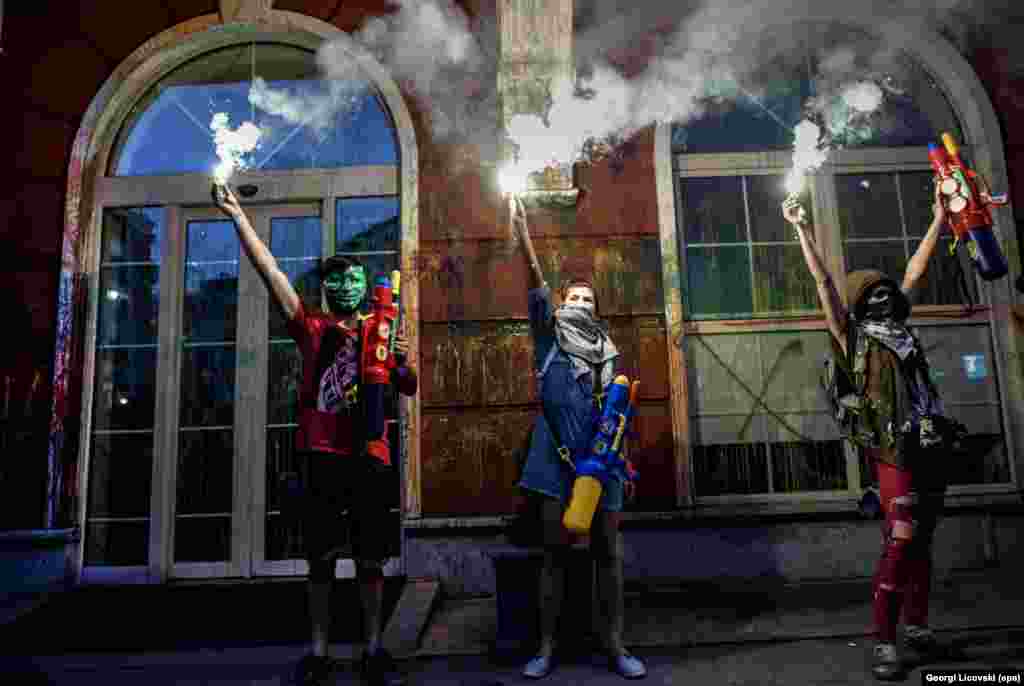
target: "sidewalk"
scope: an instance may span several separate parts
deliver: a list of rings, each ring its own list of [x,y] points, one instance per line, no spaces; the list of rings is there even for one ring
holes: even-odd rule
[[[868,670],[871,642],[864,636],[870,626],[869,592],[865,582],[846,582],[767,587],[752,583],[736,590],[712,585],[627,595],[626,644],[648,660],[649,676],[645,683],[714,685],[793,684],[847,685],[873,683]],[[302,643],[259,645],[226,638],[208,646],[153,652],[110,647],[110,651],[48,655],[44,646],[32,654],[0,662],[0,670],[11,684],[195,685],[220,686],[248,684],[264,686],[289,684],[290,670],[306,649]],[[949,583],[937,582],[933,594],[932,623],[951,650],[947,666],[986,668],[1009,666],[1024,667],[1024,585],[1014,575],[990,573],[961,575]],[[486,654],[494,634],[494,600],[442,601],[427,620],[415,658],[404,662],[412,686],[451,684],[466,686],[531,683],[519,676],[519,665],[495,666]],[[570,657],[544,684],[582,684],[600,686],[623,683],[595,653]],[[332,644],[332,655],[343,660],[355,660],[362,648],[354,643]],[[103,617],[82,618],[81,630],[101,632]],[[337,684],[359,683],[351,667],[337,674]],[[907,683],[922,683],[919,671]]]

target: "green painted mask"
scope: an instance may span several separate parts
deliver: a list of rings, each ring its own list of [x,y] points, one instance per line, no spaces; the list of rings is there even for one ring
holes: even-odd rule
[[[323,281],[323,285],[328,305],[333,312],[349,314],[357,309],[367,294],[367,281],[364,269],[360,267],[350,267],[343,272],[339,271],[333,271],[326,275]]]

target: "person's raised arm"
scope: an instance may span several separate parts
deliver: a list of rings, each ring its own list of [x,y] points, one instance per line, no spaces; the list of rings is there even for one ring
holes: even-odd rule
[[[214,187],[214,198],[217,206],[233,220],[243,248],[276,302],[288,320],[293,319],[300,306],[300,299],[285,273],[281,270],[272,254],[256,233],[234,194],[227,185]]]
[[[525,208],[518,200],[512,197],[512,219],[515,230],[524,247],[524,254],[528,261],[530,274],[530,289],[540,288],[546,283],[528,230],[525,212]]]
[[[810,235],[809,227],[801,217],[799,201],[791,195],[783,204],[783,212],[785,219],[795,227],[801,246],[805,261],[816,283],[818,293],[825,315],[828,327],[845,354],[846,350],[846,329],[847,311],[840,297],[833,280],[824,263]]]
[[[946,217],[945,209],[941,201],[939,187],[936,183],[933,207],[933,220],[925,236],[907,265],[901,289],[905,295],[909,296],[927,270],[928,264],[937,244],[941,229]]]

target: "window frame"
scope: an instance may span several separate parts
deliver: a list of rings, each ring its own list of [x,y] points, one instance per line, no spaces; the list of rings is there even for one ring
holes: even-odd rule
[[[727,177],[765,175],[785,175],[792,167],[792,153],[788,151],[764,151],[753,153],[671,153],[672,196],[675,212],[673,231],[679,269],[673,290],[666,289],[666,297],[679,292],[681,300],[673,305],[679,308],[682,335],[749,334],[771,332],[828,331],[823,313],[764,318],[688,320],[682,302],[686,292],[687,268],[686,258],[684,185],[687,178]],[[865,148],[834,151],[818,172],[808,177],[812,213],[815,218],[814,237],[827,268],[836,284],[846,283],[846,263],[834,176],[844,174],[932,171],[925,146],[895,148]],[[986,300],[989,291],[980,287],[980,278],[972,271],[976,291],[983,301],[972,314],[964,317],[962,305],[915,305],[909,324],[916,327],[945,327],[969,324],[986,326],[993,349],[992,374],[998,388],[999,416],[1002,422],[1010,480],[1004,483],[949,486],[948,495],[953,497],[998,495],[1017,493],[1014,435],[1011,426],[1005,364],[998,353],[995,310]],[[680,404],[687,416],[682,441],[686,451],[684,467],[688,472],[686,500],[700,506],[722,506],[836,501],[858,498],[863,493],[861,468],[854,445],[844,440],[848,486],[846,490],[704,496],[697,493],[693,470],[692,424],[699,415],[691,415],[688,383],[682,383]],[[970,145],[961,147],[970,160]],[[771,485],[772,464],[769,456],[768,471]],[[845,289],[840,288],[840,297],[846,302]]]
[[[62,278],[69,292],[61,298],[81,299],[82,307],[70,310],[60,326],[68,332],[57,339],[55,368],[76,366],[81,378],[68,389],[80,399],[82,421],[73,428],[78,439],[74,455],[57,456],[75,464],[79,488],[71,515],[81,531],[85,527],[90,471],[90,445],[95,375],[99,292],[98,267],[105,206],[162,207],[171,226],[180,226],[179,214],[192,208],[212,206],[209,174],[118,178],[105,175],[120,132],[135,103],[163,76],[196,57],[235,44],[266,42],[285,44],[315,52],[327,39],[363,70],[390,115],[400,155],[396,166],[293,170],[235,174],[232,184],[255,182],[260,186],[260,203],[330,202],[329,212],[323,212],[324,241],[333,247],[335,206],[339,199],[369,195],[397,196],[400,214],[399,264],[408,281],[403,291],[403,306],[413,313],[418,309],[418,280],[414,272],[418,235],[418,154],[413,120],[399,87],[373,56],[336,27],[315,18],[281,10],[270,10],[262,23],[222,23],[218,14],[203,15],[168,29],[145,43],[120,65],[92,101],[77,133],[69,167]],[[135,567],[84,566],[84,545],[71,560],[77,582],[164,583],[169,575],[167,555],[154,555],[154,542],[170,524],[165,512],[174,494],[161,493],[160,455],[154,458],[150,551],[147,565]],[[403,470],[399,500],[403,519],[420,517],[419,400],[414,396],[400,399]],[[60,453],[66,418],[55,405],[51,442]],[[405,328],[410,344],[410,363],[417,364],[418,326],[414,317],[409,317]],[[163,262],[184,249],[179,236],[164,240]],[[336,573],[351,577],[355,567],[341,563]],[[405,556],[390,566],[391,573],[403,573]],[[62,372],[55,372],[55,384],[69,385]],[[160,405],[161,394],[157,394],[157,412],[167,412]],[[75,349],[81,352],[80,363],[72,357]],[[163,533],[164,548],[170,538]],[[162,308],[165,289],[161,284]]]

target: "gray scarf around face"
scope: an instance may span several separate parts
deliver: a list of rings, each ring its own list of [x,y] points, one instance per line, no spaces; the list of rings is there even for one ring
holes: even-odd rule
[[[612,382],[612,364],[604,364],[617,357],[619,352],[608,336],[605,324],[596,320],[587,309],[575,306],[561,306],[554,311],[556,341],[559,346],[568,356],[574,367],[574,378],[578,378],[584,374],[592,371],[592,366],[599,368],[601,389]]]

